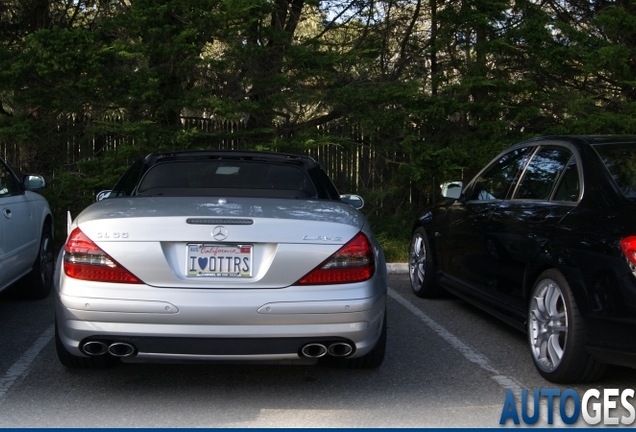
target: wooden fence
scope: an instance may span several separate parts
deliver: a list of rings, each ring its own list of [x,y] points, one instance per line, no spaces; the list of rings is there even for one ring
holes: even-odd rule
[[[339,124],[321,126],[320,131],[325,134],[342,138],[346,145],[323,145],[306,149],[303,152],[320,162],[341,192],[358,193],[366,197],[373,196],[378,207],[401,205],[407,209],[421,205],[421,193],[414,191],[410,183],[398,185],[393,181],[400,163],[408,163],[408,156],[395,151],[388,152],[378,146],[355,125]],[[59,163],[48,172],[40,172],[49,177],[55,177],[56,171],[62,170],[78,161],[96,157],[105,152],[114,151],[123,144],[134,144],[133,137],[107,133],[78,136],[77,130],[86,127],[86,119],[78,121],[72,117],[59,124],[56,130],[51,132],[55,137],[55,149],[51,149]],[[223,137],[214,141],[210,148],[225,150],[230,149],[236,150],[249,148],[244,141],[244,126],[241,122],[219,121],[210,119],[189,117],[181,119],[184,130],[196,129]],[[22,171],[30,171],[30,160],[46,158],[46,154],[39,155],[30,154],[31,149],[0,141],[0,155],[13,166]],[[392,189],[393,199],[385,197],[388,187]]]

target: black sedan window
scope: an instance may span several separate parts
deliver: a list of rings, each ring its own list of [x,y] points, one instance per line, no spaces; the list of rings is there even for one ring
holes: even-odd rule
[[[506,153],[486,170],[476,178],[474,183],[468,196],[468,200],[501,200],[505,199],[519,172],[525,164],[529,150],[529,146]]]
[[[628,198],[636,198],[636,143],[621,143],[619,144],[601,144],[593,146],[600,156],[604,164],[610,173],[623,194]]]
[[[580,193],[580,186],[579,171],[574,157],[572,157],[566,167],[554,195],[553,200],[558,201],[564,201],[573,202],[578,201]]]
[[[555,186],[561,175],[573,155],[568,149],[561,147],[542,147],[529,163],[518,186],[514,196],[515,200],[516,199],[548,200]]]

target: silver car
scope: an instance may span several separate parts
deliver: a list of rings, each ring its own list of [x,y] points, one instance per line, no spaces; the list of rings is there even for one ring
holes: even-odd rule
[[[53,267],[53,220],[49,206],[45,198],[35,192],[45,186],[44,178],[35,174],[24,175],[21,180],[4,161],[0,159],[0,210],[2,214],[0,218],[0,291],[12,286],[16,287],[21,297],[35,300],[47,297],[52,287]]]
[[[359,209],[364,203],[358,195],[340,195],[320,165],[312,158],[278,153],[248,152],[185,151],[150,155],[134,163],[111,190],[100,193],[96,201],[69,223],[69,234],[56,268],[56,349],[62,365],[73,368],[98,367],[119,360],[125,362],[183,362],[196,361],[302,363],[315,363],[320,359],[337,366],[357,368],[377,368],[383,361],[386,342],[386,307],[387,280],[384,254]]]

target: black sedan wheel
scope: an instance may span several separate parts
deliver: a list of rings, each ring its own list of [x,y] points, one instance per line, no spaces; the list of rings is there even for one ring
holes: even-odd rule
[[[572,292],[565,278],[558,270],[550,269],[541,274],[537,280],[530,298],[528,313],[528,329],[529,343],[534,363],[540,374],[547,380],[557,383],[588,382],[600,378],[606,370],[606,366],[593,360],[585,349],[585,328]]]
[[[439,296],[441,292],[441,288],[435,283],[435,270],[430,247],[426,232],[421,226],[414,231],[410,245],[409,258],[409,271],[412,289],[417,296],[423,298],[433,298]]]

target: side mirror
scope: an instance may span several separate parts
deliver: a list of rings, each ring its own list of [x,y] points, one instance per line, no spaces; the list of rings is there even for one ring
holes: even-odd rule
[[[44,177],[40,175],[34,174],[28,174],[23,176],[23,184],[26,190],[34,191],[39,190],[45,187],[46,183]]]
[[[461,195],[463,187],[463,181],[447,181],[440,185],[441,189],[442,189],[441,193],[443,197],[450,199],[459,199]]]
[[[364,206],[364,201],[362,197],[358,195],[349,194],[345,194],[340,196],[340,199],[344,202],[359,210],[360,209]]]
[[[110,197],[112,191],[110,190],[106,190],[99,192],[96,196],[96,201],[98,201],[98,202]]]

